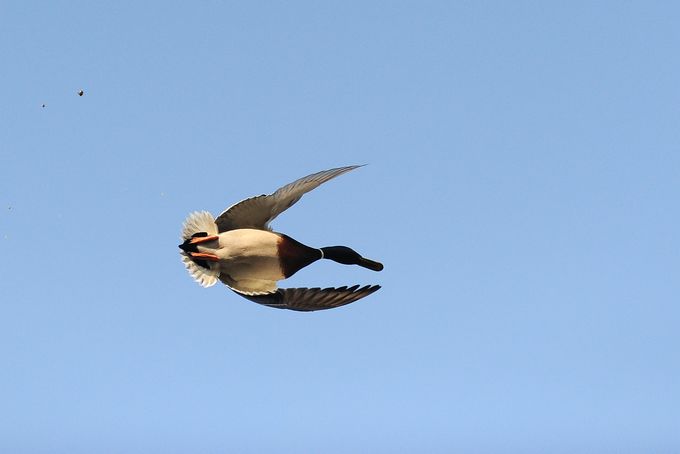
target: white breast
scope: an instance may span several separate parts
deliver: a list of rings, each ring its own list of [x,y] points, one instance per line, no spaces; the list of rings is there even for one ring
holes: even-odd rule
[[[269,231],[253,229],[238,229],[225,232],[219,234],[219,249],[215,252],[220,259],[220,273],[227,273],[233,280],[238,281],[254,279],[258,280],[277,281],[285,277],[282,272],[278,255],[278,244],[281,238],[276,234]]]

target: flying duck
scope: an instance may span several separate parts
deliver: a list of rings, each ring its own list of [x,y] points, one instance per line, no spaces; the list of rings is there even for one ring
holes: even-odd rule
[[[280,188],[271,194],[252,197],[232,205],[215,219],[208,211],[192,212],[184,223],[182,231],[181,258],[190,275],[203,287],[210,287],[219,280],[240,296],[269,307],[302,311],[311,311],[335,308],[351,303],[369,295],[379,289],[380,285],[373,285],[330,288],[277,288],[277,281],[288,278],[301,269],[320,259],[328,259],[346,265],[357,265],[379,272],[384,268],[381,263],[365,258],[349,247],[337,246],[314,248],[301,243],[284,234],[272,231],[268,223],[298,201],[303,195],[329,180],[359,167],[355,165],[326,170],[306,176]]]

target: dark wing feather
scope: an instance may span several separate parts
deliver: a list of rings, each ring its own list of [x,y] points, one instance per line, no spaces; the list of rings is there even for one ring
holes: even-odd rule
[[[251,228],[265,230],[269,230],[269,223],[280,214],[294,204],[306,193],[314,189],[328,180],[359,167],[355,165],[326,170],[306,176],[280,188],[272,194],[253,197],[244,200],[235,204],[219,215],[215,221],[220,232],[242,228]]]
[[[319,288],[283,288],[271,293],[259,295],[251,295],[232,289],[235,293],[254,302],[271,307],[299,311],[312,311],[330,309],[342,306],[354,302],[371,294],[380,289],[380,285],[369,285],[359,288],[359,284],[351,287],[327,288],[323,289]]]

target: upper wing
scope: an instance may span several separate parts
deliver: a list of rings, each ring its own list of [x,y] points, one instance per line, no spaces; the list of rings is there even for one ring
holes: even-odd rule
[[[281,213],[298,201],[303,195],[329,180],[344,173],[348,172],[360,166],[355,165],[332,169],[308,175],[282,187],[270,195],[262,195],[246,199],[233,205],[217,217],[216,222],[219,232],[242,228],[250,228],[266,230],[270,228],[268,224]]]
[[[323,289],[319,288],[291,288],[279,289],[271,293],[258,295],[246,294],[238,291],[232,288],[234,292],[254,302],[271,307],[299,311],[312,311],[336,308],[356,301],[369,295],[380,289],[380,285],[369,285],[359,288],[359,284],[351,287],[327,288]]]

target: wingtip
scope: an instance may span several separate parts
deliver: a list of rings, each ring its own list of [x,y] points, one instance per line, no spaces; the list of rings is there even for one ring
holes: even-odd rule
[[[369,291],[369,294],[377,291],[382,288],[381,285],[374,284],[372,285],[366,285],[362,290],[366,289],[366,291]]]

